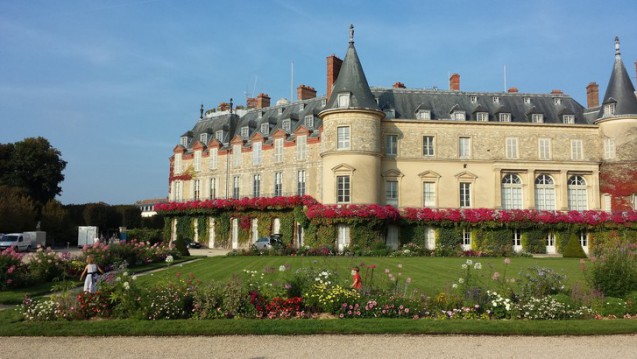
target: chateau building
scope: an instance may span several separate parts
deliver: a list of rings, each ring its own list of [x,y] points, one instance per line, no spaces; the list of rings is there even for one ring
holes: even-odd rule
[[[226,198],[310,195],[323,204],[387,204],[402,208],[464,208],[626,211],[637,207],[637,99],[635,89],[621,58],[619,39],[615,38],[615,57],[606,92],[600,101],[597,84],[592,82],[586,87],[587,103],[585,107],[559,90],[544,94],[523,93],[512,87],[506,92],[473,92],[460,90],[460,74],[451,74],[449,90],[411,89],[399,82],[388,88],[369,86],[354,44],[352,27],[348,47],[343,61],[334,55],[327,57],[327,96],[317,96],[314,88],[302,85],[297,88],[297,101],[280,100],[273,105],[266,93],[249,100],[245,107],[234,108],[232,102],[201,113],[193,128],[182,135],[170,159],[169,200],[174,202]]]

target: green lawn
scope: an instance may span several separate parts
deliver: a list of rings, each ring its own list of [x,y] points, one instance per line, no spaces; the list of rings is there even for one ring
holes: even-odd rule
[[[462,265],[468,258],[420,257],[404,257],[400,258],[380,257],[286,257],[266,256],[264,257],[212,257],[191,263],[173,266],[169,269],[149,276],[140,277],[140,283],[145,284],[172,279],[178,272],[184,275],[193,273],[197,279],[204,281],[212,279],[219,280],[226,280],[234,274],[240,274],[244,269],[262,271],[266,268],[273,268],[276,272],[267,274],[266,278],[276,281],[287,274],[278,272],[279,265],[289,265],[291,271],[304,267],[327,269],[337,272],[341,281],[348,284],[351,280],[349,272],[353,265],[376,265],[374,276],[377,284],[386,279],[385,269],[389,269],[395,277],[400,273],[401,283],[409,276],[412,280],[410,288],[419,290],[429,294],[434,294],[449,286],[463,275]],[[482,270],[472,272],[481,275],[481,283],[487,287],[495,288],[495,283],[490,279],[495,270],[502,275],[506,269],[507,278],[520,278],[519,273],[533,266],[538,266],[551,268],[567,276],[567,285],[570,286],[578,282],[584,283],[584,274],[580,269],[579,259],[545,258],[520,258],[511,258],[511,264],[505,266],[503,258],[471,258],[474,262],[481,262]],[[365,279],[365,269],[361,268],[361,274]]]

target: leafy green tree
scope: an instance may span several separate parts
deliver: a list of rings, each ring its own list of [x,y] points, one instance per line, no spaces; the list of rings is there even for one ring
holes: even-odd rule
[[[120,225],[129,228],[127,229],[137,228],[141,228],[142,224],[141,213],[139,207],[132,205],[121,205],[116,207],[121,216],[121,221]]]
[[[0,186],[0,232],[4,233],[21,232],[35,229],[35,209],[33,201],[28,197],[23,189],[19,188],[4,186]]]
[[[43,206],[62,192],[60,184],[64,179],[63,171],[68,163],[62,160],[60,151],[51,146],[48,140],[42,137],[27,138],[22,141],[11,144],[0,144],[0,185],[6,185],[25,189],[28,195],[34,202],[38,219]]]
[[[47,233],[47,241],[51,244],[64,241],[65,236],[67,240],[72,237],[70,229],[71,229],[68,212],[57,200],[51,200],[43,207],[41,217],[41,230],[46,231]]]
[[[104,203],[90,203],[85,206],[83,214],[85,224],[89,226],[97,226],[101,232],[106,231],[115,231],[121,222],[121,216],[115,208]]]

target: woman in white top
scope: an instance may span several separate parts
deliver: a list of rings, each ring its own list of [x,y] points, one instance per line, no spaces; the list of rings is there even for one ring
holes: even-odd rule
[[[86,274],[86,278],[84,284],[84,292],[94,293],[96,290],[96,286],[98,271],[103,274],[105,272],[101,268],[94,263],[94,259],[92,255],[88,255],[87,258],[87,264],[84,269],[79,279],[82,280]]]

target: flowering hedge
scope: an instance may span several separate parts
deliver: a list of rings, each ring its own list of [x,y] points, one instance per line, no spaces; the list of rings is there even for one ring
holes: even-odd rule
[[[167,215],[178,215],[184,212],[192,212],[199,213],[223,211],[271,210],[275,210],[292,209],[299,206],[311,206],[317,203],[311,196],[290,196],[286,197],[281,196],[277,197],[263,197],[235,199],[219,199],[199,201],[177,202],[172,202],[155,205],[156,211]]]
[[[306,215],[310,221],[338,219],[345,219],[376,220],[396,222],[400,219],[400,212],[394,207],[390,205],[383,206],[374,204],[368,205],[325,205],[317,204],[308,208]]]

